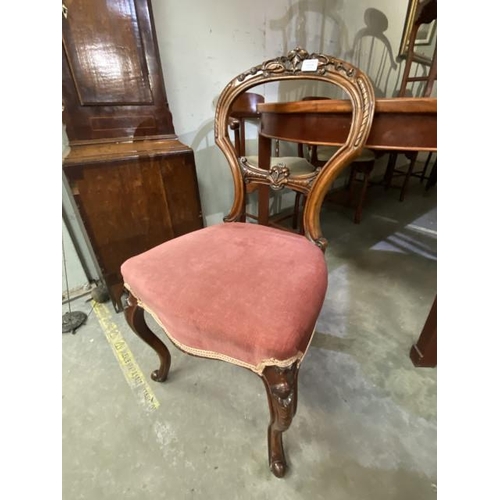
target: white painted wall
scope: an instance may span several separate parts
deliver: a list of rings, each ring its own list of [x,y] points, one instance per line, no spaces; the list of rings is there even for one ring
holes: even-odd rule
[[[79,290],[84,286],[88,284],[88,281],[69,233],[66,224],[62,220],[62,292],[65,297],[71,296],[72,292]]]
[[[77,253],[64,219],[62,221],[62,291],[63,297],[71,296],[72,292],[81,288],[88,283],[88,281],[81,262]],[[68,151],[68,140],[64,125],[62,128],[62,158],[64,159]]]
[[[62,210],[63,214],[62,223],[62,242],[63,246],[62,255],[62,291],[63,297],[70,296],[75,292],[89,285],[89,280],[98,280],[100,276],[94,256],[87,237],[83,232],[78,212],[63,173],[62,176]],[[62,127],[62,158],[63,160],[69,151],[67,134],[64,125]],[[80,250],[80,255],[76,252],[75,244]],[[89,274],[88,278],[85,268]]]

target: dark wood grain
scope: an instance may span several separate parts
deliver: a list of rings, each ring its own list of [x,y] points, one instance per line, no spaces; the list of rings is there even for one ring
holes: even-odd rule
[[[82,105],[97,104],[152,104],[153,98],[148,78],[147,64],[139,26],[138,14],[133,0],[114,0],[112,10],[100,0],[85,0],[85,6],[74,0],[69,5],[68,16],[63,25],[63,42],[70,67]]]
[[[63,118],[70,143],[74,141],[159,135],[175,135],[172,119],[168,106],[151,8],[150,0],[117,0],[111,3],[104,0],[73,0],[68,4],[67,17],[62,17],[62,76]]]
[[[125,260],[165,241],[203,227],[203,222],[193,152],[177,140],[150,140],[126,144],[74,145],[63,163],[63,169],[68,181],[114,305],[117,310],[122,310],[121,297],[123,282],[119,267]]]

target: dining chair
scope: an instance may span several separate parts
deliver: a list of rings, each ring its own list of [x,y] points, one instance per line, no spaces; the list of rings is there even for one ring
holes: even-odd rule
[[[260,94],[252,92],[244,92],[235,99],[231,107],[230,116],[230,127],[234,134],[235,149],[238,158],[245,158],[248,163],[258,167],[259,160],[258,155],[247,155],[246,140],[247,134],[246,125],[248,121],[252,121],[257,126],[260,115],[256,105],[266,102],[264,96]],[[308,174],[314,172],[316,168],[311,162],[300,156],[280,156],[279,140],[275,140],[274,154],[271,158],[271,165],[277,165],[281,163],[285,163],[289,169],[291,175],[299,175]],[[302,231],[302,229],[299,225],[300,203],[302,194],[299,192],[295,192],[295,200],[292,213],[276,213],[269,220],[269,224],[275,227],[289,229],[289,225],[283,225],[283,221],[292,218],[291,229]],[[258,190],[258,184],[249,182],[245,184],[246,193],[249,194]],[[245,222],[247,217],[254,220],[258,220],[258,215],[250,213],[245,210],[240,222]]]
[[[288,469],[281,436],[290,426],[297,409],[297,394],[299,369],[310,344],[328,285],[327,265],[324,254],[327,244],[320,227],[320,210],[323,199],[335,177],[361,153],[371,127],[374,109],[373,85],[363,72],[348,63],[328,55],[309,53],[300,47],[287,54],[255,66],[233,78],[221,92],[216,106],[214,127],[215,141],[227,160],[234,184],[234,201],[224,222],[203,228],[163,243],[124,262],[121,269],[128,294],[127,321],[132,330],[156,351],[161,365],[150,374],[153,380],[161,382],[167,379],[171,361],[170,353],[164,342],[146,325],[146,310],[172,343],[182,351],[195,356],[228,362],[249,369],[261,378],[266,390],[270,416],[267,434],[269,468],[276,477],[283,477]],[[319,170],[303,175],[293,176],[285,164],[271,166],[269,170],[250,164],[238,156],[229,134],[231,107],[238,96],[259,84],[288,80],[326,82],[344,89],[352,103],[352,122],[345,145]],[[260,224],[239,222],[244,212],[245,187],[249,181],[279,189],[290,187],[307,195],[303,216],[304,236]],[[201,439],[204,429],[196,429]]]

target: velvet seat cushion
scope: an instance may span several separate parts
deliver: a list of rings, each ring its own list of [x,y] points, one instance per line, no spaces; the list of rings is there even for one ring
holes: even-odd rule
[[[307,348],[325,297],[327,285],[327,267],[322,251],[303,236],[277,229],[249,223],[225,223],[208,227],[171,240],[126,261],[121,268],[125,285],[162,327],[173,342],[181,349],[196,355],[220,359],[244,366],[260,373],[269,364],[284,366],[302,357]]]

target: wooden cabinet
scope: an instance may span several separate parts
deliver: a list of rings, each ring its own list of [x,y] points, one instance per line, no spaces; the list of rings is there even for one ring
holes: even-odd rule
[[[63,5],[63,52],[62,61],[63,117],[71,150],[63,161],[64,171],[116,310],[122,310],[121,296],[123,283],[119,268],[124,260],[167,240],[203,227],[193,151],[177,139],[166,96],[151,8],[149,0],[72,0]]]
[[[193,153],[191,149],[174,139],[153,139],[127,143],[107,144],[89,144],[74,146],[64,163],[64,170],[107,286],[116,309],[121,311],[122,279],[119,266],[128,258],[170,239],[203,227]]]

